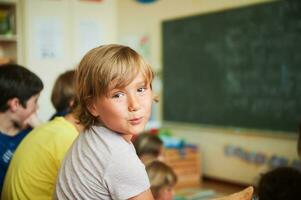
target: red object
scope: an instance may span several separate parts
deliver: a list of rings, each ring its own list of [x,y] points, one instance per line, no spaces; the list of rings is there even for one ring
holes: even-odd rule
[[[150,130],[149,133],[155,135],[157,135],[159,132],[159,130],[154,128]]]

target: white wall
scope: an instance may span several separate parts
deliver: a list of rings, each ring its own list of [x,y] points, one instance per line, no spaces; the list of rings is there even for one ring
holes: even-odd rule
[[[195,144],[199,145],[201,151],[203,171],[205,175],[240,183],[251,184],[255,182],[259,174],[267,169],[267,165],[259,165],[251,164],[235,157],[230,158],[224,155],[224,149],[225,145],[231,145],[244,148],[249,151],[264,153],[268,156],[276,155],[285,157],[290,160],[297,159],[296,148],[296,135],[289,137],[274,133],[252,130],[240,130],[238,134],[237,129],[210,127],[196,126],[177,124],[168,124],[164,123],[165,127],[170,128],[175,135],[183,138]],[[250,5],[253,4],[266,2],[268,0],[220,0],[216,1],[212,0],[159,0],[150,4],[140,4],[133,0],[120,0],[118,3],[118,34],[119,40],[128,35],[149,35],[151,42],[151,63],[155,71],[161,71],[162,67],[162,53],[161,22],[165,20],[215,11]],[[159,103],[159,112],[157,118],[162,121],[161,106]]]
[[[93,38],[98,38],[93,47],[107,43],[115,43],[117,40],[117,7],[116,0],[108,0],[99,2],[72,0],[61,0],[57,1],[49,0],[26,0],[23,2],[24,42],[24,56],[25,60],[23,64],[36,73],[42,78],[45,88],[42,93],[39,102],[40,107],[39,114],[42,120],[46,121],[54,112],[50,99],[51,91],[55,80],[59,74],[69,69],[73,68],[77,65],[81,58],[85,49],[92,48],[90,43],[93,42]],[[48,48],[56,48],[56,44],[60,50],[55,58],[41,58],[39,55],[43,46],[39,42],[39,38],[44,39],[46,34],[41,35],[40,28],[42,27],[47,29],[47,25],[56,27],[48,32],[56,30],[57,35],[50,39],[54,41],[50,44],[43,44],[48,46]]]
[[[201,153],[200,161],[202,160],[201,167],[202,165],[203,174],[207,176],[238,183],[249,184],[255,184],[259,179],[261,174],[269,169],[268,163],[272,156],[275,155],[287,158],[290,161],[298,159],[297,152],[297,140],[296,136],[289,136],[285,135],[281,132],[277,133],[269,131],[249,130],[245,129],[223,128],[200,126],[193,126],[185,124],[180,124],[166,123],[164,128],[169,128],[176,137],[184,138],[187,142],[198,145]],[[265,165],[260,165],[249,162],[236,156],[226,156],[224,150],[227,145],[243,148],[247,153],[263,153],[266,157]]]

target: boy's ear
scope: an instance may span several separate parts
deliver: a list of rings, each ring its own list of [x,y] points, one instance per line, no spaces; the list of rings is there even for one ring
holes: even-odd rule
[[[18,98],[14,97],[14,98],[8,100],[7,106],[8,104],[8,109],[13,112],[15,112],[18,108],[20,106],[20,102]]]
[[[91,114],[95,117],[98,117],[99,115],[98,110],[96,108],[95,104],[91,99],[88,103],[88,109]]]
[[[159,96],[154,94],[153,97],[153,101],[156,103],[160,102],[159,101]]]

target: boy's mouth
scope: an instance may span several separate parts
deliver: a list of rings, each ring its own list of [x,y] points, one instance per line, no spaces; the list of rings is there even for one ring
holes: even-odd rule
[[[143,119],[143,117],[136,117],[138,118],[133,118],[129,120],[130,124],[133,125],[137,125],[141,123]]]

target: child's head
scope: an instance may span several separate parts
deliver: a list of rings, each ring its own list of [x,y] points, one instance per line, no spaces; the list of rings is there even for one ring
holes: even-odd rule
[[[39,94],[43,88],[43,84],[40,78],[32,72],[25,68],[16,64],[8,64],[0,66],[0,92],[1,96],[0,101],[0,113],[3,113],[9,111],[12,113],[12,118],[14,125],[21,126],[25,119],[35,112],[37,108],[37,101]]]
[[[68,70],[62,74],[57,78],[52,91],[51,97],[51,101],[57,112],[68,111],[69,111],[72,106],[74,102],[75,96],[75,90],[74,86],[75,80],[75,70]]]
[[[301,172],[296,169],[287,167],[280,167],[268,172],[262,176],[259,182],[258,187],[258,194],[259,200],[292,200],[301,199],[301,189],[300,191],[301,183]]]
[[[143,131],[145,125],[150,115],[152,99],[153,97],[151,87],[151,82],[153,78],[151,67],[137,52],[128,47],[120,45],[104,45],[93,49],[88,52],[81,61],[77,71],[76,85],[77,97],[79,105],[77,112],[77,116],[86,129],[96,124],[100,123],[112,130],[122,134],[131,134]]]
[[[152,161],[157,160],[161,160],[163,156],[163,143],[160,138],[156,135],[147,133],[142,133],[137,136],[138,137],[134,140],[133,144],[136,150],[136,152],[138,156],[142,161],[142,162],[146,164]]]
[[[172,200],[174,193],[174,186],[176,185],[177,181],[177,177],[173,170],[169,166],[164,163],[160,161],[153,161],[146,166],[146,170],[150,181],[152,194],[156,200]]]

